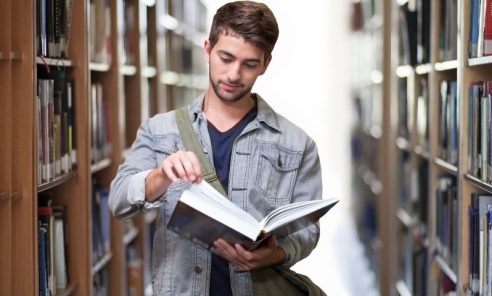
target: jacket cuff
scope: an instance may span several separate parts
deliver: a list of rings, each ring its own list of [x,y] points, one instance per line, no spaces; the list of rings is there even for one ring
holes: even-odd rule
[[[138,173],[132,176],[129,182],[128,190],[127,199],[130,204],[134,204],[138,206],[141,210],[146,211],[156,208],[162,205],[164,199],[160,198],[155,201],[156,202],[150,203],[145,200],[145,185],[146,179],[152,170],[147,170]]]

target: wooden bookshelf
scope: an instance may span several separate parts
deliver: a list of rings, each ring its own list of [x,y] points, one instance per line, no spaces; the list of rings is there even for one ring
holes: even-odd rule
[[[396,169],[393,165],[397,158],[396,150],[391,147],[390,143],[395,143],[396,137],[392,130],[391,124],[395,110],[392,100],[391,91],[392,76],[388,74],[392,66],[391,57],[386,53],[392,50],[391,35],[391,8],[393,1],[379,0],[356,1],[353,5],[352,23],[354,56],[352,71],[353,75],[352,88],[354,107],[356,111],[356,124],[353,130],[352,138],[353,148],[353,187],[354,191],[352,205],[356,219],[359,236],[366,248],[367,255],[382,295],[394,295],[396,288],[391,286],[394,281],[395,268],[392,263],[396,250],[395,244],[396,224],[391,221],[395,216],[394,184],[389,181],[396,173]],[[400,141],[400,145],[405,149],[409,149],[409,144],[405,141]]]
[[[368,5],[381,2],[388,10],[384,20],[388,27],[382,37],[389,46],[383,49],[384,55],[390,61],[382,72],[387,90],[382,97],[387,104],[381,111],[392,118],[384,123],[382,129],[390,134],[380,138],[390,140],[385,143],[385,155],[395,156],[393,163],[380,159],[376,162],[376,166],[383,166],[395,174],[381,174],[378,178],[382,184],[393,188],[391,197],[387,197],[388,204],[376,208],[383,213],[386,225],[397,225],[394,232],[380,224],[376,229],[390,239],[381,239],[381,245],[388,244],[387,250],[395,247],[394,252],[386,253],[388,260],[381,260],[380,270],[394,271],[391,276],[381,277],[380,286],[383,295],[470,295],[474,287],[470,281],[472,250],[470,241],[474,235],[470,220],[470,208],[472,204],[472,194],[492,195],[490,180],[486,180],[474,167],[477,157],[471,152],[479,131],[472,129],[473,119],[481,114],[471,114],[469,88],[474,82],[492,80],[490,56],[472,57],[470,50],[472,1],[429,1],[425,0],[393,1],[361,1]],[[384,153],[373,149],[369,157],[358,159],[356,163],[372,163],[374,154]],[[423,18],[425,26],[419,28],[419,22]],[[357,30],[353,35],[360,35],[365,30]],[[490,261],[482,261],[483,266],[490,266]]]
[[[150,284],[151,237],[156,217],[155,211],[133,219],[131,223],[110,217],[110,249],[93,263],[94,221],[92,182],[97,178],[100,188],[108,188],[133,141],[140,123],[154,114],[167,111],[174,106],[179,106],[205,88],[202,84],[167,83],[162,77],[171,70],[179,77],[207,77],[205,60],[196,58],[203,55],[203,50],[196,40],[205,37],[206,6],[201,1],[174,1],[108,0],[109,9],[106,20],[110,26],[108,44],[110,59],[92,59],[91,49],[92,43],[91,19],[97,15],[91,7],[92,0],[73,1],[70,41],[67,56],[38,56],[36,33],[40,27],[36,17],[38,0],[7,0],[0,3],[0,10],[6,12],[0,20],[0,49],[1,95],[0,122],[4,144],[0,146],[0,267],[0,295],[40,295],[40,265],[38,245],[38,194],[51,193],[53,205],[65,206],[67,215],[68,255],[69,281],[65,287],[56,289],[57,295],[92,295],[94,282],[101,281],[109,295],[124,295],[129,293],[129,250],[142,261],[141,272],[131,274],[137,293],[142,296]],[[38,120],[38,80],[48,73],[62,74],[65,80],[73,80],[77,155],[77,164],[67,172],[57,174],[47,181],[37,179],[42,176],[38,169],[38,128],[42,127]],[[104,117],[106,142],[102,148],[106,153],[95,152],[91,144],[92,136],[91,124],[94,116],[91,104],[94,83],[100,83],[105,106]],[[181,11],[182,16],[174,16],[179,26],[170,31],[161,20]],[[171,34],[177,35],[183,46],[169,49]],[[132,58],[128,60],[127,36],[123,33],[130,33]],[[184,54],[192,61],[180,62]],[[130,31],[124,31],[130,21],[133,25]],[[171,60],[177,64],[173,69],[170,65]],[[124,9],[129,5],[133,6],[131,10]]]

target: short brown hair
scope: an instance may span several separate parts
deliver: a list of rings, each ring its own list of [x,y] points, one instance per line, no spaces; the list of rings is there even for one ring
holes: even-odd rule
[[[209,37],[210,47],[213,48],[219,39],[220,34],[243,37],[245,41],[250,43],[259,48],[265,52],[265,59],[269,56],[273,50],[279,34],[278,24],[274,15],[267,5],[251,1],[237,1],[228,3],[219,8],[214,16]]]

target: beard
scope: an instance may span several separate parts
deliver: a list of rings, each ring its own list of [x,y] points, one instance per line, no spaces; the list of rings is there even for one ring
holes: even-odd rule
[[[235,92],[227,92],[221,89],[219,86],[220,81],[219,80],[216,84],[214,81],[210,73],[209,75],[209,79],[215,94],[222,101],[230,103],[238,101],[244,97],[248,97],[250,96],[246,96],[251,92],[252,88],[253,87],[245,88],[241,88],[239,91]]]

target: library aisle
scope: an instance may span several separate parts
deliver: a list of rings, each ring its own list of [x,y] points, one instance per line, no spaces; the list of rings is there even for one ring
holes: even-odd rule
[[[307,275],[326,292],[327,296],[358,296],[362,295],[367,296],[379,296],[376,280],[372,272],[369,268],[369,263],[364,253],[364,248],[358,238],[351,212],[348,208],[340,204],[336,206],[325,216],[321,220],[321,234],[320,241],[317,247],[310,256],[293,267],[295,271]]]

